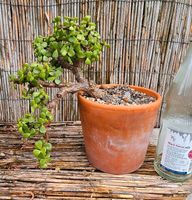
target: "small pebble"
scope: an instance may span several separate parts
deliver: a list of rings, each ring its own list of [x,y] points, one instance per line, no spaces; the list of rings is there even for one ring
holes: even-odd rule
[[[0,158],[4,158],[5,156],[5,155],[2,151],[0,154]]]

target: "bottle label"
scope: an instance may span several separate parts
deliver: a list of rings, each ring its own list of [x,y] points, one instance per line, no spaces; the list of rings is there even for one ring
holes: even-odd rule
[[[167,127],[166,130],[167,133],[166,136],[163,150],[161,162],[161,166],[166,169],[166,170],[176,174],[191,174],[192,172],[192,133],[188,133],[177,131]]]

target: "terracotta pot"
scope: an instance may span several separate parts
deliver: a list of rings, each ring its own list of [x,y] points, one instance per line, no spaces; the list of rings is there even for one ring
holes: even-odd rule
[[[141,166],[144,160],[149,142],[150,135],[156,122],[157,115],[162,99],[159,94],[151,90],[142,87],[130,86],[136,90],[143,92],[151,96],[156,97],[156,101],[150,104],[129,106],[107,105],[101,104],[88,100],[79,94],[78,97],[80,112],[86,152],[89,161],[96,169],[113,174],[121,174],[133,172]]]

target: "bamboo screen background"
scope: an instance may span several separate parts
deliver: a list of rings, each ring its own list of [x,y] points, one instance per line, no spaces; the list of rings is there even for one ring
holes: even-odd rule
[[[88,0],[0,0],[0,122],[16,122],[18,118],[28,111],[29,106],[29,102],[21,98],[21,86],[16,90],[11,86],[8,80],[9,75],[16,72],[26,62],[32,62],[34,59],[32,45],[32,40],[39,34],[44,35],[48,34],[51,30],[50,24],[53,18],[58,15],[63,16],[73,16],[82,17],[88,14],[92,16],[92,20],[96,22],[98,31],[105,40],[110,44],[111,48],[104,51],[99,62],[88,68],[85,65],[83,68],[84,76],[94,80],[98,83],[120,83],[133,84],[153,89],[164,95],[178,69],[189,43],[191,39],[192,23],[192,0]],[[76,97],[70,95],[61,101],[56,113],[55,121],[60,122],[65,120],[72,121],[79,119]],[[72,81],[73,77],[66,70],[63,75],[64,80]],[[50,90],[49,93],[52,98],[56,92],[56,90]]]

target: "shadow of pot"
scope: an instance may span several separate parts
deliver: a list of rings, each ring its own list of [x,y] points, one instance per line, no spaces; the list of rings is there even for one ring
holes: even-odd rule
[[[149,139],[156,122],[158,111],[160,107],[162,98],[159,94],[153,91],[142,87],[130,86],[130,87],[147,94],[156,98],[155,102],[149,104],[126,106],[110,105],[100,104],[89,100],[78,94],[78,99],[83,133],[86,152],[90,164],[101,171],[113,174],[123,174],[132,172],[138,169],[142,164],[144,160],[149,143]],[[104,85],[104,87],[114,86],[114,84],[109,85]]]

